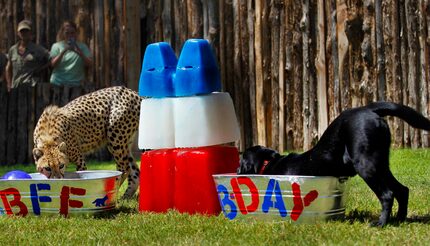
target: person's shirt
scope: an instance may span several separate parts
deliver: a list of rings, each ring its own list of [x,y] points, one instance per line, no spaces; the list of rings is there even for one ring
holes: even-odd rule
[[[50,82],[54,84],[59,85],[77,86],[81,85],[81,81],[85,80],[85,63],[83,59],[75,52],[70,50],[66,51],[61,60],[53,69],[51,75]],[[52,59],[57,56],[65,49],[66,49],[67,45],[64,41],[60,41],[53,44],[51,48],[50,54],[50,58]],[[91,53],[87,45],[81,42],[76,42],[83,54],[87,57],[91,57]]]
[[[48,50],[39,45],[32,42],[28,43],[25,51],[22,55],[18,53],[19,42],[9,49],[8,56],[10,61],[12,65],[12,83],[11,88],[15,88],[22,84],[27,83],[34,87],[37,83],[43,82],[42,77],[41,71],[49,61],[49,54]]]

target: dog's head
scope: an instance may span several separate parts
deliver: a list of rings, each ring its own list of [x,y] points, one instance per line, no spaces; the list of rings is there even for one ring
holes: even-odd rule
[[[245,150],[240,161],[240,165],[237,171],[237,174],[258,174],[264,165],[276,158],[280,157],[280,154],[274,150],[264,147],[258,145],[249,148]]]

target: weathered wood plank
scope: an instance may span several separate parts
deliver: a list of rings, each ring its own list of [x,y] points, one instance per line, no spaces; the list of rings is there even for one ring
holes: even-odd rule
[[[27,105],[27,136],[26,142],[27,146],[26,161],[26,163],[33,163],[33,156],[32,152],[33,148],[33,133],[36,123],[35,113],[36,105],[36,88],[32,87],[27,87],[27,96],[28,100]]]
[[[408,96],[408,105],[413,108],[419,111],[419,98],[417,98],[417,90],[418,86],[417,81],[417,72],[418,66],[417,62],[418,46],[418,26],[417,15],[415,14],[417,10],[417,0],[405,0],[406,26],[407,28],[406,33],[407,31],[408,49],[407,59],[408,63],[408,68],[407,87],[409,95]],[[420,136],[418,130],[410,127],[409,132],[411,140],[411,145],[414,149],[420,146]]]
[[[329,66],[329,93],[328,104],[330,109],[329,114],[329,122],[333,121],[335,117],[339,116],[341,106],[340,99],[341,95],[340,94],[339,66],[338,44],[337,37],[337,9],[336,0],[331,0],[329,10],[330,16],[329,20],[330,26],[329,44],[327,48],[330,52],[329,61],[330,59]]]
[[[385,55],[384,51],[385,49],[384,45],[383,30],[382,5],[382,0],[375,0],[375,7],[376,37],[376,41],[377,63],[377,74],[378,96],[378,100],[381,101],[385,100],[386,96],[386,92],[385,59]]]
[[[278,149],[281,153],[285,150],[286,126],[285,122],[286,120],[285,114],[286,104],[285,98],[286,94],[285,83],[286,78],[285,77],[285,64],[286,42],[285,44],[286,36],[286,26],[284,22],[285,20],[285,4],[278,3],[280,10],[279,16],[280,22],[279,45],[279,57],[278,74],[279,78],[277,82],[279,90],[278,94],[279,94],[278,102],[279,108],[278,107],[279,115],[279,121],[277,122],[279,131],[278,138]]]
[[[426,40],[428,36],[427,30],[426,13],[426,8],[424,0],[418,0],[418,35],[419,49],[418,53],[419,58],[418,67],[418,72],[419,76],[418,81],[418,93],[421,95],[425,94],[428,90],[429,74],[428,75],[429,68],[429,64],[428,57],[429,55],[428,50],[428,45],[426,44]],[[428,96],[420,96],[420,111],[424,116],[428,117]],[[424,131],[420,130],[421,146],[428,146],[429,142],[429,133]]]
[[[303,47],[302,36],[299,23],[302,17],[302,0],[295,0],[292,11],[293,15],[293,38],[292,42],[293,56],[293,91],[292,89],[293,97],[293,115],[292,113],[293,121],[293,125],[291,128],[293,132],[293,143],[294,149],[304,149],[304,144],[303,137],[304,131],[298,130],[303,128],[303,123],[304,119],[303,114],[304,109],[303,108],[302,97],[303,99],[303,57],[302,53]]]
[[[5,83],[1,83],[3,84],[0,84],[0,165],[6,165],[7,163],[7,145],[8,147],[7,140],[8,140],[7,135],[8,113],[8,95]]]
[[[127,87],[137,91],[141,66],[141,51],[140,47],[141,43],[141,33],[140,28],[135,28],[140,25],[140,8],[136,8],[139,6],[139,1],[135,0],[125,1],[125,27],[127,35],[125,41],[125,76]]]
[[[9,165],[17,163],[17,133],[18,123],[17,119],[18,115],[18,89],[13,89],[9,92],[8,103],[8,112],[7,119],[8,117],[7,132],[7,149],[6,147],[7,163]]]
[[[310,149],[312,142],[312,131],[311,127],[312,123],[312,114],[313,114],[311,102],[313,99],[310,93],[310,89],[312,86],[310,79],[311,75],[309,70],[310,64],[309,44],[310,36],[310,16],[309,12],[310,4],[309,0],[304,0],[302,3],[302,17],[300,25],[301,25],[303,45],[302,47],[303,63],[303,78],[302,76],[303,84],[303,99],[302,103],[303,107],[303,144],[305,149]]]
[[[294,50],[293,41],[294,25],[293,2],[286,2],[285,5],[285,29],[286,34],[285,43],[285,126],[286,144],[284,149],[294,149],[294,139],[295,135],[294,126],[294,119],[299,117],[295,117],[294,112],[294,96],[296,93],[293,88],[294,76]]]
[[[241,60],[242,56],[241,32],[236,30],[233,35],[233,40],[234,38],[233,45],[233,67],[234,73],[232,74],[234,83],[233,82],[234,88],[234,98],[236,114],[238,118],[240,126],[245,124],[244,119],[244,109],[243,98],[247,95],[243,93],[242,83],[236,83],[239,81],[243,82]],[[239,1],[235,0],[233,2],[233,28],[241,30],[241,23],[240,21],[241,17],[241,13],[240,9],[241,7]],[[245,136],[243,127],[241,130],[241,135],[240,142],[244,142],[245,140],[244,138]]]
[[[18,97],[16,110],[17,114],[16,141],[16,162],[22,164],[27,162],[27,152],[28,144],[27,140],[28,136],[28,117],[27,113],[28,109],[28,95],[27,90],[28,86],[22,85],[16,89]]]
[[[320,138],[328,125],[327,95],[327,73],[325,49],[326,45],[325,40],[326,40],[325,21],[324,0],[319,0],[317,4],[317,43],[317,57],[315,62],[316,66],[317,78],[317,90],[318,112],[318,135]]]
[[[391,92],[392,90],[391,99],[393,102],[402,103],[402,80],[401,57],[400,22],[399,0],[393,0],[391,6],[391,19],[388,21],[386,21],[387,26],[391,26],[391,57],[391,68],[388,69],[392,70],[387,74],[391,74],[392,77]],[[394,146],[399,147],[403,147],[403,137],[404,125],[403,121],[397,118],[394,118],[392,126],[394,139]]]
[[[253,139],[252,115],[251,114],[253,106],[250,101],[253,94],[250,94],[250,87],[255,85],[251,85],[250,76],[246,76],[251,73],[250,60],[250,52],[249,48],[250,36],[250,32],[248,24],[249,14],[247,1],[239,1],[239,14],[240,16],[239,21],[240,37],[237,45],[239,46],[241,50],[239,60],[239,65],[241,70],[241,74],[240,83],[236,82],[240,88],[242,96],[241,109],[235,107],[236,111],[242,110],[241,123],[242,126],[246,125],[250,126],[245,128],[243,126],[241,129],[242,138],[240,142],[240,146],[241,150],[244,150],[244,143],[252,143]]]
[[[270,49],[270,66],[271,74],[270,78],[271,94],[271,108],[270,112],[271,120],[271,131],[270,135],[271,139],[270,146],[278,151],[282,151],[279,146],[280,142],[279,141],[280,135],[279,123],[281,119],[279,114],[280,108],[279,100],[280,96],[279,75],[280,53],[280,32],[281,26],[280,11],[282,7],[279,1],[275,0],[271,2],[269,13],[270,33],[271,44]]]
[[[262,40],[264,28],[262,22],[262,18],[264,5],[264,1],[260,0],[255,0],[255,30],[254,43],[255,55],[256,95],[256,107],[257,129],[257,143],[261,145],[266,145],[266,133],[265,110],[265,103],[263,97],[264,96],[263,91],[264,76],[263,73],[263,59],[262,55],[263,51],[263,40]]]
[[[203,32],[202,9],[202,5],[200,0],[187,0],[187,9],[188,15],[187,13],[188,31],[189,37],[187,38],[199,38],[203,37]]]
[[[255,52],[254,48],[255,32],[254,28],[255,26],[255,6],[252,1],[247,1],[247,7],[248,15],[246,20],[247,24],[247,29],[249,33],[248,45],[248,57],[247,61],[249,62],[248,68],[249,84],[248,92],[249,90],[249,97],[250,109],[249,113],[251,117],[251,126],[247,126],[248,128],[252,128],[252,136],[250,142],[242,143],[242,146],[245,147],[255,145],[258,143],[258,134],[257,117],[254,117],[257,115],[256,108],[256,97],[255,99],[256,91],[256,75]]]
[[[347,7],[345,0],[337,0],[336,6],[337,16],[337,28],[338,58],[339,66],[338,64],[339,81],[340,89],[339,87],[340,95],[340,102],[341,110],[350,107],[351,101],[350,103],[349,78],[347,63],[348,63],[347,58],[348,53],[349,41],[346,35],[345,30],[345,26],[348,14]]]

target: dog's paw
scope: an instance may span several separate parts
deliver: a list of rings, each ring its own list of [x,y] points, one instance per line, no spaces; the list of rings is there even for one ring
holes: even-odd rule
[[[384,222],[378,221],[374,221],[369,224],[370,227],[379,227],[381,228],[385,226],[387,224]]]

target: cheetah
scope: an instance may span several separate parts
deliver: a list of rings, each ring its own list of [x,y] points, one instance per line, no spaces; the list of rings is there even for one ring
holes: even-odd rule
[[[128,177],[128,186],[123,198],[131,198],[139,185],[139,170],[135,162],[130,149],[133,137],[138,128],[141,98],[136,92],[124,87],[118,86],[103,89],[78,97],[62,107],[52,105],[45,108],[36,125],[34,132],[34,145],[33,154],[37,170],[49,178],[63,178],[68,163],[76,163],[76,171],[87,170],[84,155],[106,145],[115,160],[117,170],[122,172],[119,183],[120,186]]]

